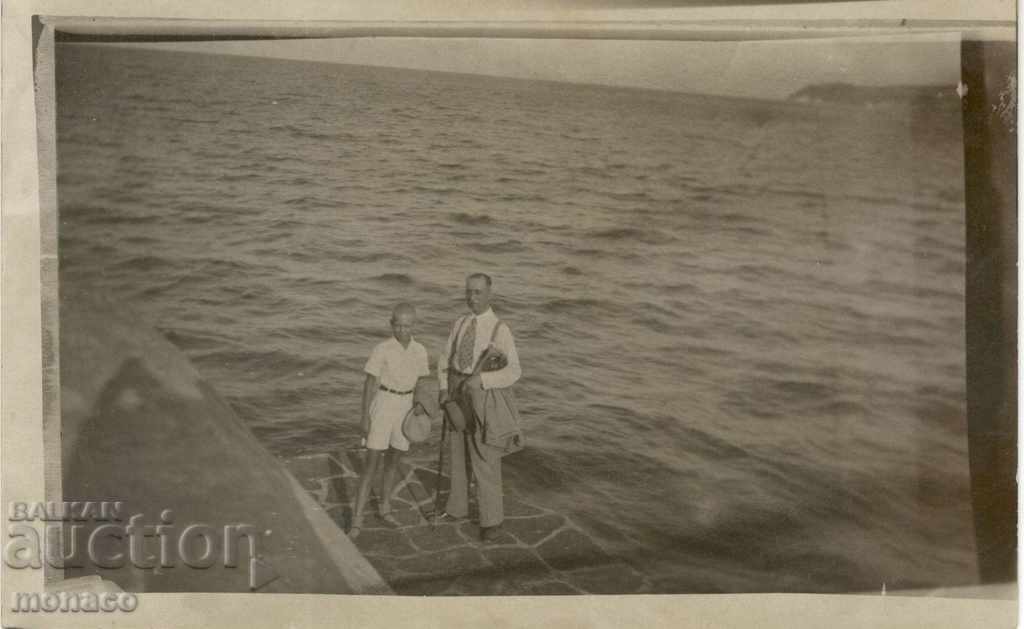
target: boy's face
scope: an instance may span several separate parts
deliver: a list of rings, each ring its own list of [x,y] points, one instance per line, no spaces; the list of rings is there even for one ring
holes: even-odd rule
[[[396,315],[391,321],[391,325],[394,337],[405,346],[411,339],[416,320],[415,314],[403,312]]]

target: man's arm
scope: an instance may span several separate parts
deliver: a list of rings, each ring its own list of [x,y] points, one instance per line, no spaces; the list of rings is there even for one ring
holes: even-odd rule
[[[507,364],[503,369],[491,372],[480,373],[480,380],[483,389],[504,388],[511,386],[521,377],[521,370],[514,340],[508,325],[503,323],[499,323],[500,327],[495,340],[495,346],[507,357]]]
[[[369,409],[379,385],[379,381],[377,377],[371,374],[367,373],[364,383],[362,398],[362,411],[361,426],[363,437],[368,436],[370,420]]]

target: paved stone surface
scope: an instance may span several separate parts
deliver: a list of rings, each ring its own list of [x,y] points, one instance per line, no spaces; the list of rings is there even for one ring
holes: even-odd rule
[[[368,529],[364,528],[355,540],[357,547],[372,561],[372,555],[399,556],[415,555],[418,551],[400,531],[388,529]]]
[[[540,515],[535,517],[527,518],[506,519],[502,527],[517,539],[527,545],[534,545],[550,536],[566,524],[566,519],[560,515]]]
[[[437,477],[435,455],[422,448],[422,454],[404,459],[404,474],[389,499],[398,527],[391,526],[376,517],[379,502],[376,494],[368,500],[362,530],[353,542],[399,595],[559,595],[597,593],[629,594],[650,591],[650,583],[632,567],[613,558],[569,518],[511,494],[505,497],[506,518],[499,539],[488,543],[480,542],[475,500],[470,503],[470,519],[431,525],[436,485],[440,484],[442,509],[449,485],[447,476]],[[299,457],[286,462],[290,470],[344,531],[348,529],[362,465],[362,452],[350,451]]]
[[[566,529],[558,533],[552,538],[537,546],[537,552],[549,565],[558,570],[571,570],[592,565],[596,563],[605,563],[608,559],[604,551],[588,536],[576,529]]]
[[[636,592],[641,590],[645,584],[641,575],[628,565],[621,563],[614,563],[603,566],[583,568],[566,574],[566,580],[580,589],[589,593],[602,594],[614,594],[624,592]]]
[[[467,544],[468,540],[460,534],[455,524],[440,524],[436,527],[426,525],[410,528],[405,531],[411,542],[422,551],[430,552]]]

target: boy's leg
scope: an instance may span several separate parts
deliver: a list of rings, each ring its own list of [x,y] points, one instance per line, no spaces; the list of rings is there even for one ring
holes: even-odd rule
[[[361,527],[364,508],[370,491],[370,487],[377,470],[380,457],[382,451],[376,450],[367,450],[367,456],[359,486],[353,511],[352,523],[352,527]]]
[[[390,513],[391,509],[390,504],[390,498],[395,489],[398,479],[398,472],[400,465],[401,459],[404,453],[402,450],[395,448],[389,448],[385,454],[385,458],[383,477],[381,485],[380,502],[380,513]]]

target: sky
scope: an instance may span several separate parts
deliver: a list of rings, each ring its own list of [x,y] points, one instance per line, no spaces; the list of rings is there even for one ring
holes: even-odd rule
[[[903,35],[893,38],[851,39],[847,38],[752,42],[697,42],[427,38],[362,38],[295,40],[147,43],[142,46],[168,49],[444,71],[645,88],[757,98],[782,99],[810,83],[841,82],[865,85],[925,85],[946,84],[955,90],[959,77],[959,37],[944,35]]]

